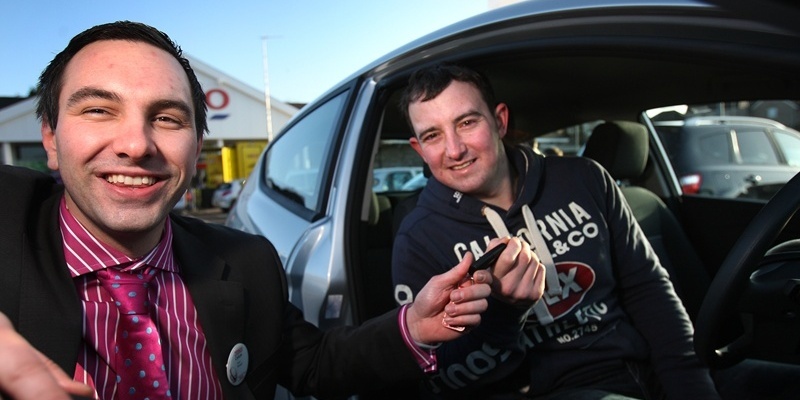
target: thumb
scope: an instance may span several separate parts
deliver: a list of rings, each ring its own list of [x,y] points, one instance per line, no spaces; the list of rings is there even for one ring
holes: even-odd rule
[[[62,389],[73,395],[87,397],[93,397],[94,389],[87,385],[77,381],[72,380],[55,362],[48,358],[43,354],[37,350],[37,355],[44,364],[51,375],[56,381]]]
[[[460,285],[467,275],[469,270],[469,266],[473,263],[474,256],[469,251],[459,263],[448,271],[440,275],[443,285],[451,287]]]

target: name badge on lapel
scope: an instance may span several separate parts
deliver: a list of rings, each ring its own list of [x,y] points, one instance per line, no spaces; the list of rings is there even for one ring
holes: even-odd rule
[[[243,382],[247,373],[248,367],[249,357],[247,348],[243,343],[239,343],[234,346],[229,355],[228,361],[226,366],[227,370],[227,378],[232,385],[237,386]]]

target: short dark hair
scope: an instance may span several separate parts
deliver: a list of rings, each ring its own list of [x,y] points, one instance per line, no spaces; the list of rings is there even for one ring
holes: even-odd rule
[[[487,78],[480,72],[462,65],[450,63],[443,63],[418,69],[409,77],[408,84],[403,91],[399,100],[399,108],[409,125],[413,127],[410,120],[408,109],[411,103],[417,101],[427,101],[433,99],[443,92],[453,81],[465,82],[474,85],[479,91],[483,100],[491,110],[497,105],[493,89]]]
[[[189,81],[195,114],[195,123],[198,138],[208,131],[206,117],[207,109],[204,92],[188,60],[183,57],[181,49],[165,33],[145,24],[127,21],[118,21],[92,27],[80,33],[71,39],[66,48],[57,54],[41,74],[38,83],[37,92],[39,97],[36,110],[36,114],[39,119],[55,130],[58,117],[58,101],[63,85],[63,77],[67,64],[81,49],[94,42],[108,40],[123,40],[147,43],[165,51],[171,55],[181,64]]]

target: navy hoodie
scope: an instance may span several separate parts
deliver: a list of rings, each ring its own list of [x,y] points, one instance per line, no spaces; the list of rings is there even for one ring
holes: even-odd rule
[[[431,277],[449,270],[469,251],[479,258],[486,250],[489,241],[504,232],[487,220],[485,207],[495,211],[510,235],[523,237],[528,243],[546,243],[547,249],[533,249],[547,266],[547,293],[531,312],[492,299],[480,326],[461,339],[443,344],[437,351],[440,369],[428,384],[434,393],[479,393],[480,387],[516,391],[516,385],[527,386],[528,395],[540,395],[561,388],[588,384],[601,375],[618,373],[625,368],[623,361],[650,362],[668,397],[677,399],[718,398],[707,370],[701,367],[693,349],[691,323],[665,271],[634,218],[614,180],[600,165],[590,159],[575,157],[543,157],[522,146],[506,149],[511,167],[518,175],[516,200],[509,210],[503,210],[451,189],[431,178],[421,194],[416,207],[403,221],[395,240],[392,265],[396,299],[401,304],[409,302]],[[525,212],[534,217],[526,222]]]

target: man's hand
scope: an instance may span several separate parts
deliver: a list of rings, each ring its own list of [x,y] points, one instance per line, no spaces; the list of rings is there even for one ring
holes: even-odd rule
[[[31,400],[70,400],[70,394],[80,396],[93,397],[93,389],[81,383],[73,381],[54,363],[35,349],[21,336],[14,329],[10,321],[4,314],[0,313],[0,369],[0,398],[4,399]]]
[[[491,271],[493,276],[492,291],[495,296],[506,303],[527,307],[531,306],[543,296],[545,285],[545,268],[528,244],[519,238],[506,238],[494,239],[488,244],[490,249],[504,242],[509,244],[500,256]]]
[[[409,330],[413,339],[419,343],[432,344],[452,340],[465,334],[446,327],[444,323],[456,327],[465,327],[465,333],[470,329],[479,325],[481,319],[480,314],[486,310],[488,306],[487,298],[491,293],[490,285],[492,281],[491,275],[486,271],[477,271],[471,280],[467,273],[469,267],[473,260],[472,254],[468,254],[462,261],[448,272],[432,277],[420,291],[407,311],[406,317]]]

